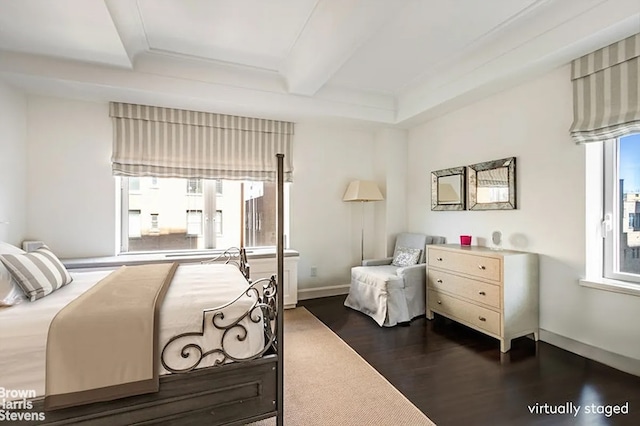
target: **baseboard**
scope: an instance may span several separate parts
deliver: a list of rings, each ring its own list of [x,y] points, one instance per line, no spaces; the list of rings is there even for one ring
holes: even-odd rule
[[[559,335],[544,329],[540,329],[540,340],[566,350],[625,372],[633,375],[640,376],[640,360],[621,355]]]
[[[330,286],[318,287],[314,288],[298,289],[298,300],[305,300],[326,297],[348,294],[350,284],[343,284],[345,285]]]

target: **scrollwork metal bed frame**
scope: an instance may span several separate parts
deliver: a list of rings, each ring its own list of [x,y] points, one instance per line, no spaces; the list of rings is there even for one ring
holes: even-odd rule
[[[235,299],[221,306],[203,311],[200,329],[192,332],[182,333],[171,338],[161,351],[160,361],[169,374],[160,376],[160,390],[156,393],[135,396],[48,412],[44,424],[53,425],[82,424],[96,426],[165,424],[170,425],[240,425],[275,416],[277,426],[283,425],[284,394],[283,284],[282,280],[284,275],[283,154],[277,154],[276,194],[277,272],[270,278],[251,282],[245,249],[229,249],[205,263],[219,262],[236,264],[249,284]],[[254,323],[263,323],[264,343],[262,350],[246,358],[233,357],[224,347],[228,338],[244,341],[249,333],[241,322],[245,319]],[[238,318],[233,319],[228,325],[224,323],[224,310],[246,296],[251,297],[254,301],[251,307]],[[165,359],[165,352],[171,344],[182,344],[180,354],[184,359],[193,358],[193,362],[186,368],[172,368],[169,361]],[[188,340],[203,335],[209,326],[221,332],[221,340],[208,349]],[[205,357],[217,357],[212,367],[197,368]],[[33,411],[43,411],[43,398],[33,401]]]
[[[167,341],[161,352],[161,363],[166,370],[173,374],[185,373],[196,369],[205,358],[211,356],[217,357],[214,362],[215,366],[230,362],[246,362],[260,357],[269,351],[276,351],[277,332],[274,320],[277,314],[277,285],[275,275],[270,278],[265,278],[251,283],[249,275],[249,265],[246,260],[246,252],[244,248],[230,248],[214,259],[201,263],[214,263],[226,258],[225,264],[236,264],[249,283],[247,288],[233,300],[219,307],[203,310],[201,329],[197,331],[178,334]],[[251,356],[243,358],[235,357],[225,349],[225,343],[234,336],[237,341],[244,341],[249,333],[246,327],[242,322],[246,319],[255,324],[263,324],[265,342],[262,349],[257,353]],[[187,341],[179,345],[182,358],[191,358],[195,353],[194,362],[186,368],[173,368],[165,357],[168,350],[180,340]],[[229,324],[225,324],[225,309],[233,305],[245,296],[249,297],[253,302],[252,306]],[[222,332],[218,347],[208,350],[190,339],[204,336],[209,323],[214,329]],[[237,250],[238,255],[233,254]],[[237,256],[238,261],[234,260]]]

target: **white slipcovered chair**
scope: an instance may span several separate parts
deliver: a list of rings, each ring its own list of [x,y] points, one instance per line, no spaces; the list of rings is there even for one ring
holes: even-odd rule
[[[381,326],[393,326],[399,323],[405,323],[418,316],[425,314],[426,304],[426,283],[425,246],[429,244],[437,244],[446,242],[443,237],[432,236],[416,233],[402,233],[397,236],[394,251],[394,257],[364,260],[362,266],[352,267],[351,272],[351,281],[349,293],[343,305],[371,316]],[[417,263],[409,266],[397,266],[392,263],[405,264],[404,260],[413,256],[409,263],[414,263],[417,257]],[[416,249],[420,251],[418,256]]]

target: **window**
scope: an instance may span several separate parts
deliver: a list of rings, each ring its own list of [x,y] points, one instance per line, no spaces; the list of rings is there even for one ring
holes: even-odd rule
[[[187,179],[187,193],[190,194],[195,194],[200,195],[203,193],[202,190],[202,180],[200,179]]]
[[[275,207],[276,183],[196,179],[162,178],[141,177],[135,179],[138,190],[130,188],[133,178],[121,177],[120,181],[122,186],[121,213],[126,220],[121,220],[121,252],[135,252],[220,249],[236,246],[255,247],[275,246]],[[288,224],[287,209],[288,201],[288,183],[285,187],[285,235]]]
[[[202,235],[203,227],[203,217],[202,210],[191,210],[187,212],[187,235],[198,236]]]
[[[141,227],[140,218],[141,214],[140,210],[129,210],[128,215],[128,227],[129,225],[128,232],[129,238],[141,238]]]
[[[604,142],[604,219],[603,223],[604,251],[604,261],[603,276],[607,278],[640,283],[640,134],[635,134]]]
[[[220,236],[223,232],[222,212],[222,210],[216,210],[215,223],[216,234]]]
[[[134,177],[130,178],[129,179],[129,188],[130,192],[139,192],[140,190],[140,178]]]
[[[157,233],[159,230],[158,219],[159,214],[155,213],[153,213],[149,216],[151,216],[151,231],[155,233]]]

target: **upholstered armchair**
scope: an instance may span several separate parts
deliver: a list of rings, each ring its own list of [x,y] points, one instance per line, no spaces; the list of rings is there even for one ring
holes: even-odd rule
[[[415,233],[402,233],[397,236],[394,251],[394,256],[381,259],[363,260],[362,265],[351,268],[351,281],[349,293],[343,305],[369,315],[381,326],[393,326],[399,323],[408,323],[411,319],[425,314],[426,306],[426,283],[425,246],[429,244],[445,243],[444,237],[431,236]]]

